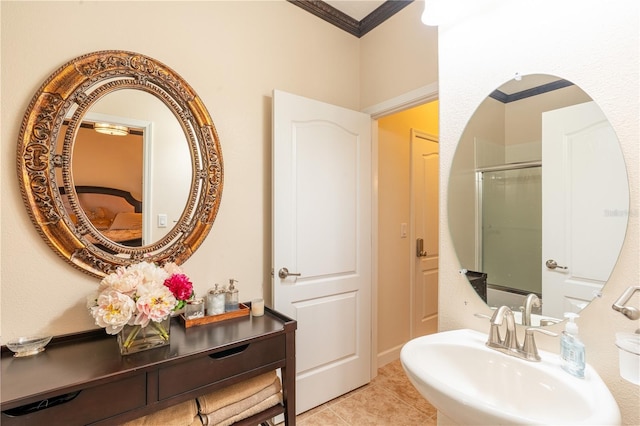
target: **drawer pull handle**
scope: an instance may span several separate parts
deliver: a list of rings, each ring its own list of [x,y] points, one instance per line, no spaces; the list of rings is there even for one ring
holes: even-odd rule
[[[47,399],[28,404],[4,411],[3,413],[9,416],[20,416],[43,410],[51,407],[69,402],[76,398],[80,393],[82,391],[76,391]]]
[[[214,359],[221,359],[238,354],[246,350],[249,346],[249,344],[245,344],[247,345],[242,345],[237,347],[222,351],[211,354],[208,356]]]

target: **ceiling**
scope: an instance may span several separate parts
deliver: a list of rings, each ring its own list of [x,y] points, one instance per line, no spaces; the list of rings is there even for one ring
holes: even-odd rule
[[[399,11],[415,0],[328,0],[324,1],[314,0],[286,0],[289,2],[340,28],[357,37],[361,37],[385,21]]]
[[[376,1],[370,0],[327,0],[324,2],[355,19],[360,21],[371,13],[383,4],[386,0],[380,0]]]

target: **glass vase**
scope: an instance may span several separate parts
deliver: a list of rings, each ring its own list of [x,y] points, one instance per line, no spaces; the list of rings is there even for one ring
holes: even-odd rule
[[[139,325],[131,326],[127,325],[118,333],[117,338],[121,354],[126,355],[150,349],[167,345],[170,343],[170,325],[171,317],[169,316],[160,322],[150,321],[146,328]]]

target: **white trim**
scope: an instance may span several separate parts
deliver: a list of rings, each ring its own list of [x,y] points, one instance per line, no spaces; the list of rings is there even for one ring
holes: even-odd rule
[[[363,109],[362,112],[370,114],[373,119],[377,119],[382,117],[388,115],[408,109],[438,99],[438,83],[434,82],[396,97],[372,106]]]
[[[401,350],[404,344],[397,346],[377,355],[376,359],[378,364],[379,368],[383,366],[399,359]]]
[[[378,248],[378,209],[379,205],[378,200],[378,160],[379,156],[378,137],[378,124],[377,120],[371,119],[371,181],[372,185],[371,196],[371,259],[372,263],[371,286],[371,349],[370,354],[371,358],[370,375],[372,380],[376,377],[379,363],[379,357],[377,353],[378,343],[378,261],[379,257]]]

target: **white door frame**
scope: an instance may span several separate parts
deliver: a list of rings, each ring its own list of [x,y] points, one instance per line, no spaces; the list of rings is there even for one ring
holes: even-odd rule
[[[372,322],[371,327],[372,334],[371,339],[372,348],[371,353],[371,378],[377,377],[378,361],[377,363],[378,331],[377,323],[378,317],[378,276],[377,267],[379,258],[378,253],[378,177],[378,119],[382,117],[433,101],[437,100],[439,95],[437,81],[427,85],[366,108],[361,111],[372,116],[372,162],[371,166],[372,176],[372,262],[373,268],[372,277],[371,300],[372,304],[371,311]]]

